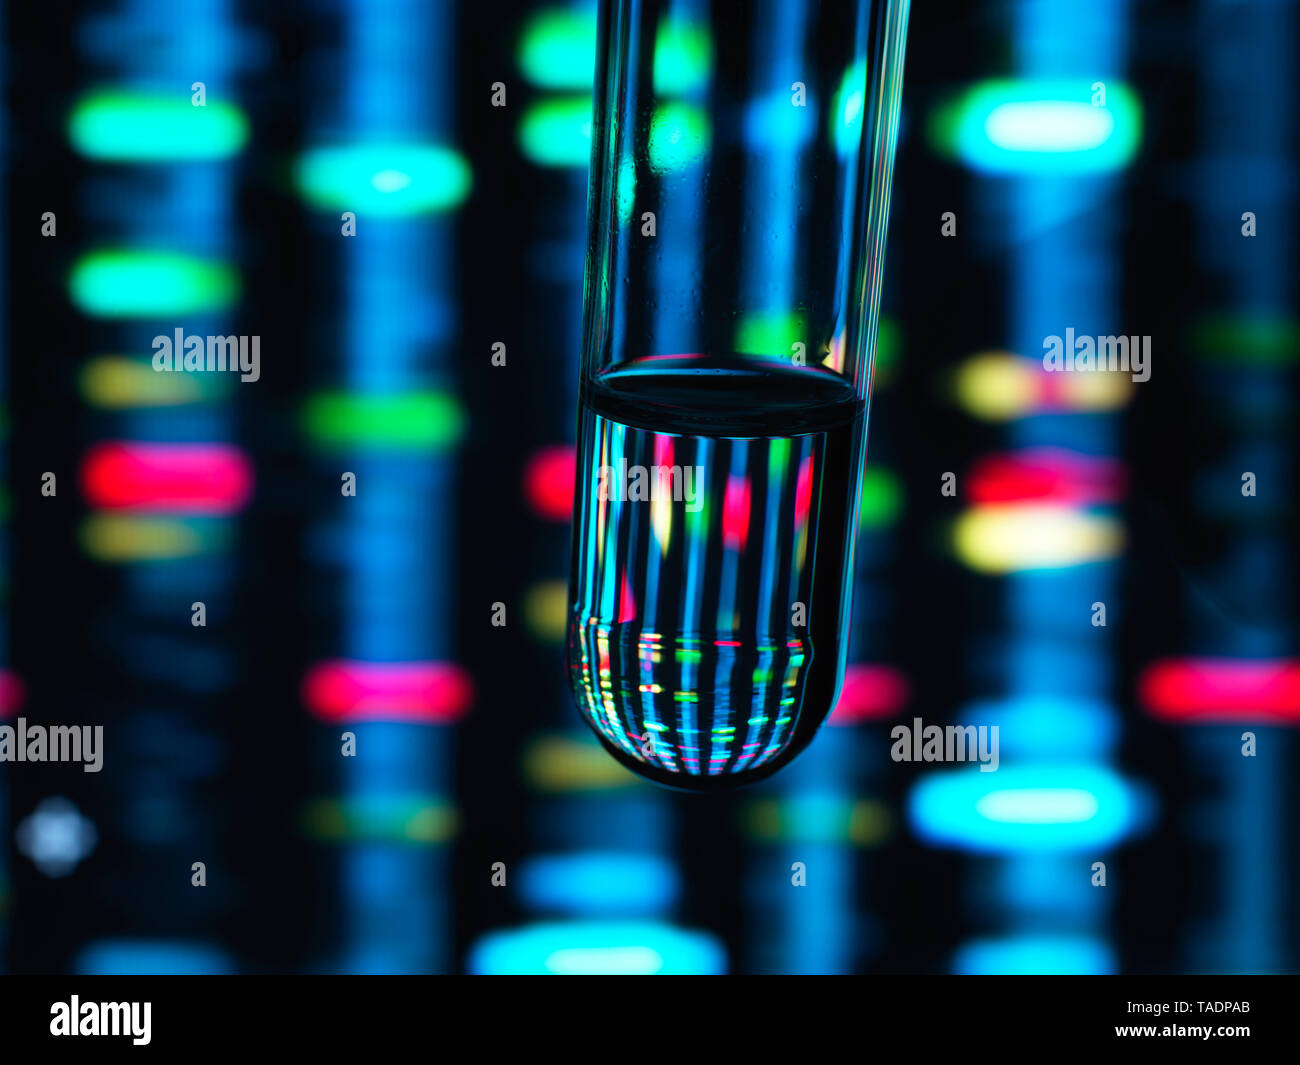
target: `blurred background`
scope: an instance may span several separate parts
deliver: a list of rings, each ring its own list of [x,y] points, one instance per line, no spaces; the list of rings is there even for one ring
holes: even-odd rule
[[[595,13],[588,2],[124,0],[108,4],[4,4],[4,628],[0,718],[104,726],[104,766],[0,763],[0,968],[15,972],[660,972],[671,973],[1282,972],[1300,969],[1300,794],[1297,790],[1296,356],[1297,5],[1286,2],[1002,2],[913,8],[859,538],[850,665],[839,706],[811,748],[770,782],[722,796],[679,795],[640,781],[602,752],[573,709],[563,666]],[[1000,724],[1000,770],[892,762],[889,728],[919,717],[927,724]],[[260,337],[261,378],[153,372],[151,340],[175,330]],[[1043,337],[1078,334],[1151,336],[1151,376],[1044,373]],[[686,4],[673,60],[685,80],[708,78],[713,44]]]

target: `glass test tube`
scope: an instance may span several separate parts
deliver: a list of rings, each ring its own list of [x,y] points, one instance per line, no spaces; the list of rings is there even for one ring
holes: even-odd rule
[[[579,710],[608,750],[624,764],[656,782],[694,790],[727,787],[768,776],[804,748],[835,704],[844,669],[854,545],[905,39],[907,0],[773,0],[712,4],[698,0],[605,0],[601,7],[592,138],[568,666]]]

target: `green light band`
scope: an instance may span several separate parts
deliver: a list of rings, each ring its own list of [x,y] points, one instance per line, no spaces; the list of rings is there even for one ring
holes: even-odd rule
[[[442,450],[453,446],[461,439],[465,418],[461,404],[453,395],[440,391],[425,391],[391,395],[370,395],[341,392],[318,393],[308,399],[303,414],[304,433],[324,447],[371,447],[401,450]]]
[[[380,217],[404,217],[448,210],[462,204],[472,185],[471,169],[460,154],[452,149],[430,144],[393,143],[340,147],[324,147],[308,150],[299,160],[296,173],[297,186],[308,203],[321,210],[348,210]]]
[[[69,279],[70,296],[74,304],[86,314],[98,317],[154,317],[171,314],[186,314],[218,310],[230,306],[240,294],[236,272],[226,264],[176,252],[149,250],[108,249],[89,253],[75,263]]]
[[[249,125],[244,113],[229,103],[210,101],[204,106],[193,106],[188,96],[172,96],[113,89],[92,93],[75,104],[69,119],[69,136],[74,149],[88,158],[106,161],[133,162],[177,162],[228,158],[241,150],[247,141]]]

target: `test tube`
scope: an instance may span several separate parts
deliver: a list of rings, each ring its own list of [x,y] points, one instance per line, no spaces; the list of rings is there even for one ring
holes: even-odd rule
[[[590,177],[568,653],[569,676],[579,711],[613,757],[649,780],[688,790],[719,790],[767,777],[803,750],[836,703],[845,665],[856,527],[905,41],[908,0],[767,0],[730,4],[690,0],[604,0],[600,9]]]

